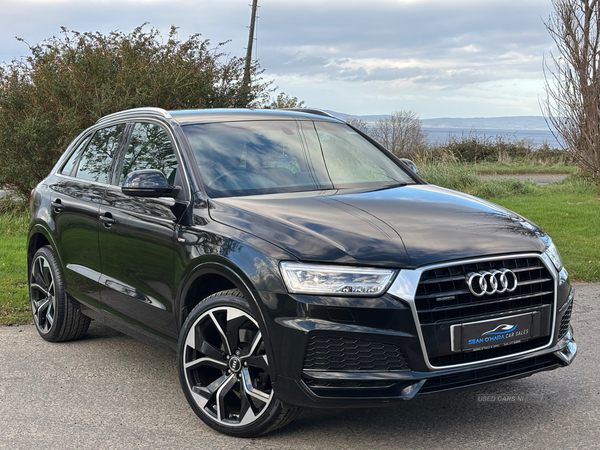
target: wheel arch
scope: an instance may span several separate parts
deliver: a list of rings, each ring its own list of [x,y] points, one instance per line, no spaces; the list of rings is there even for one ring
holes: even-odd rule
[[[218,292],[230,289],[239,289],[248,303],[265,337],[265,346],[270,363],[271,375],[274,380],[276,375],[275,363],[268,330],[262,309],[256,296],[254,286],[250,280],[246,279],[235,270],[222,262],[212,261],[198,264],[191,270],[189,275],[181,285],[179,295],[177,326],[180,331],[190,311],[209,296]]]
[[[47,229],[40,224],[35,224],[30,230],[27,243],[27,259],[28,275],[33,256],[42,247],[49,245],[58,259],[62,266],[62,260],[56,249],[55,241]]]

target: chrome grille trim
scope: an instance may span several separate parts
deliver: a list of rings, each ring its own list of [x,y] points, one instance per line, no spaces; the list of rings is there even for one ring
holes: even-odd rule
[[[388,290],[388,293],[408,303],[411,309],[425,363],[430,370],[438,370],[474,366],[496,361],[502,361],[550,347],[556,328],[556,320],[558,285],[559,276],[553,264],[545,254],[533,253],[523,253],[525,254],[506,255],[491,257],[476,258],[437,264],[421,267],[413,270],[409,269],[402,269]],[[544,345],[525,351],[504,356],[473,362],[452,365],[434,366],[430,362],[423,335],[415,301],[416,292],[423,272],[434,269],[441,268],[509,259],[519,259],[521,258],[538,258],[549,272],[554,280],[554,292],[552,308],[552,318],[551,329],[548,342]]]
[[[418,312],[421,313],[425,313],[443,311],[455,310],[467,307],[474,307],[483,305],[487,303],[485,300],[484,301],[465,304],[453,305],[436,307],[435,309],[419,309]],[[512,296],[496,300],[495,303],[502,303],[516,300],[520,300],[528,298],[532,298],[547,295],[553,293],[550,291],[541,291],[541,292],[524,295]]]

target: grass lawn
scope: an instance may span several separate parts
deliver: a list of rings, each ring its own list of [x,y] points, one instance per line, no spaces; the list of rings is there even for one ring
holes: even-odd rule
[[[567,165],[563,164],[553,165],[537,164],[531,163],[527,164],[523,163],[483,163],[481,164],[472,164],[464,165],[464,169],[471,170],[480,175],[491,175],[495,174],[499,175],[514,174],[573,174],[577,173],[579,169],[574,165]]]
[[[28,298],[26,258],[26,217],[7,214],[1,214],[0,220],[0,324],[28,323],[32,321]]]
[[[528,218],[543,228],[553,239],[561,254],[563,262],[570,274],[572,281],[600,281],[600,199],[596,187],[588,185],[572,177],[562,182],[539,187],[532,183],[506,180],[482,182],[477,175],[454,168],[444,168],[440,171],[430,171],[428,175],[437,184],[478,195],[508,208]],[[31,315],[29,307],[26,274],[26,239],[27,219],[26,215],[0,214],[0,324],[31,323]]]
[[[587,193],[570,193],[566,194],[556,193],[549,195],[495,198],[489,200],[506,207],[526,217],[541,227],[551,236],[561,255],[562,260],[572,279],[580,281],[600,281],[600,199],[596,193],[592,191]]]

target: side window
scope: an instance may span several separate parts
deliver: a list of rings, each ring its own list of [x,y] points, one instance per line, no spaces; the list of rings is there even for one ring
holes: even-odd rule
[[[67,176],[71,175],[75,166],[79,156],[89,141],[89,136],[81,142],[78,146],[76,150],[72,152],[72,153],[66,162],[61,169],[60,173]]]
[[[77,171],[75,176],[81,179],[106,183],[108,179],[110,169],[114,155],[118,147],[121,136],[125,128],[125,124],[119,124],[119,125],[108,127],[97,131],[92,138],[87,148],[84,152],[79,161]]]
[[[159,125],[147,123],[136,123],[125,155],[122,169],[118,185],[122,185],[127,175],[132,171],[146,169],[157,169],[164,173],[168,179],[170,184],[174,184],[177,166],[177,159],[174,152],[172,143],[167,132]]]
[[[347,184],[371,182],[412,182],[411,178],[382,152],[349,127],[336,124],[321,122],[315,122],[315,124],[329,175],[335,186],[337,187]]]

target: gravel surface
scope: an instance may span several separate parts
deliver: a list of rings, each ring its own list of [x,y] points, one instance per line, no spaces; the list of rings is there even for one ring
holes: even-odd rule
[[[174,355],[153,348],[95,323],[86,338],[75,342],[54,344],[43,341],[32,326],[0,327],[0,449],[101,449],[105,448],[134,449],[190,448],[213,449],[438,449],[583,449],[600,448],[600,386],[598,372],[600,365],[600,346],[596,343],[600,319],[600,284],[577,284],[573,322],[580,353],[570,367],[537,374],[528,378],[495,384],[464,391],[417,398],[394,407],[373,409],[323,410],[306,409],[290,426],[263,437],[244,440],[221,435],[206,427],[191,411],[179,387]],[[482,395],[494,401],[481,401]]]

